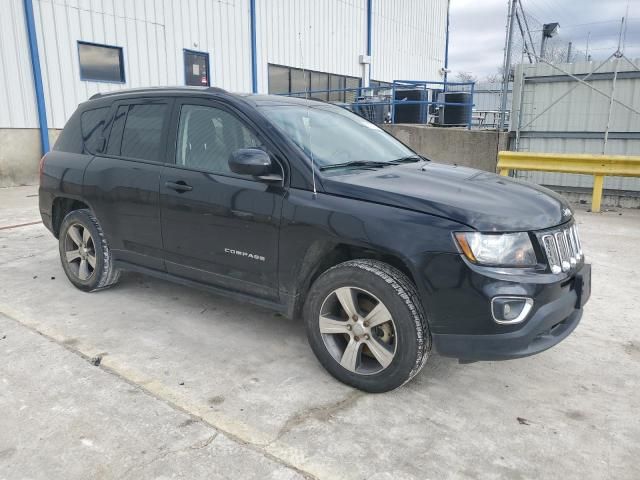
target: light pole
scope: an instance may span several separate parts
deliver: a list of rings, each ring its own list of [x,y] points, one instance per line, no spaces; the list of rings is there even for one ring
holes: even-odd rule
[[[556,22],[545,24],[544,23],[542,31],[542,37],[540,51],[540,58],[544,60],[545,52],[545,46],[547,38],[551,38],[559,33],[560,24]]]

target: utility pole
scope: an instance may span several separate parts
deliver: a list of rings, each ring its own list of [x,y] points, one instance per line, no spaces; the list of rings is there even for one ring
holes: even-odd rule
[[[503,81],[501,97],[501,109],[499,129],[503,128],[505,123],[508,87],[511,65],[511,48],[517,4],[518,0],[510,0],[509,4],[507,28],[505,51],[503,65]]]
[[[566,63],[571,63],[572,44],[571,40],[568,44],[567,56]]]
[[[603,155],[607,153],[607,148],[609,133],[612,117],[613,106],[615,98],[616,82],[619,68],[620,60],[623,56],[624,43],[623,40],[623,33],[626,37],[626,16],[622,18],[620,27],[618,45],[617,50],[614,55],[616,60],[613,79],[609,105],[608,116],[604,134],[602,152]],[[627,10],[627,16],[628,14],[628,8]]]
[[[527,41],[520,17],[517,10],[515,14],[518,25],[524,45],[524,49],[523,51],[527,54],[529,61],[530,64],[534,63],[533,58],[531,52],[527,43]]]
[[[522,3],[520,2],[519,1],[520,12],[522,16],[522,17],[529,40],[529,45],[533,54],[534,57],[536,57],[536,52],[535,47],[531,33],[528,23],[526,15],[523,9]]]

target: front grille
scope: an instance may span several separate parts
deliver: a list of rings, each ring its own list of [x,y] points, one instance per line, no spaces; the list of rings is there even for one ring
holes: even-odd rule
[[[583,253],[576,225],[572,225],[544,233],[541,237],[541,242],[546,255],[550,269],[554,273],[566,272],[577,265],[583,258]]]

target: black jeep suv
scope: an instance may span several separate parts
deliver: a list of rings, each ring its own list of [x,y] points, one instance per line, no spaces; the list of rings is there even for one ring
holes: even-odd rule
[[[220,89],[160,88],[95,95],[72,115],[53,149],[40,163],[40,210],[44,223],[59,240],[61,263],[71,283],[87,292],[114,285],[123,269],[137,271],[253,302],[305,321],[310,345],[322,365],[339,380],[366,391],[379,392],[396,388],[413,377],[425,363],[433,345],[439,353],[466,361],[516,358],[544,351],[564,339],[578,324],[590,292],[590,267],[585,261],[571,209],[563,199],[547,189],[490,173],[429,162],[377,127],[345,109],[322,102],[272,96],[230,94]]]

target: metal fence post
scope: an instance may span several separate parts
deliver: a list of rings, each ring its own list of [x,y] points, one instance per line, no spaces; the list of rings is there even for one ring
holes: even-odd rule
[[[471,82],[470,103],[469,107],[470,105],[468,116],[468,130],[471,130],[472,127],[473,117],[474,93],[475,87],[475,82]]]
[[[395,92],[396,82],[394,81],[392,85],[392,89],[391,108],[391,124],[395,124],[395,105],[396,101],[395,96]]]
[[[601,207],[601,203],[603,191],[603,187],[604,175],[594,175],[594,180],[592,198],[592,205],[591,212],[600,212]]]

